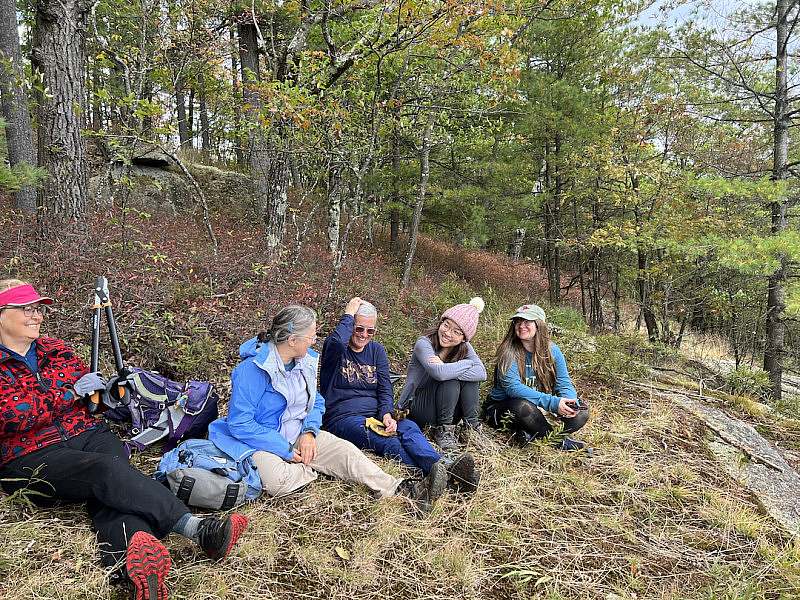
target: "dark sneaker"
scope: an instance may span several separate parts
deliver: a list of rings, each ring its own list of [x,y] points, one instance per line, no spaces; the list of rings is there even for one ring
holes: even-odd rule
[[[198,527],[197,537],[199,545],[210,558],[217,561],[228,555],[240,536],[247,526],[249,520],[243,515],[235,513],[223,520],[213,516],[202,519]]]
[[[152,535],[143,531],[138,531],[132,536],[126,551],[126,573],[131,585],[131,600],[167,600],[167,590],[165,582],[171,565],[171,558],[165,546]]]
[[[535,437],[522,429],[518,429],[514,433],[510,439],[510,443],[515,446],[522,448],[526,447]]]
[[[460,447],[456,435],[456,425],[442,425],[434,428],[432,435],[433,440],[439,447],[443,453],[445,453],[456,450]]]
[[[556,448],[563,451],[572,452],[584,450],[587,448],[587,444],[585,442],[567,437],[566,436],[563,440],[555,445]]]
[[[423,516],[431,511],[435,502],[443,493],[447,484],[448,476],[447,470],[441,460],[434,464],[431,470],[427,476],[421,480],[413,480],[407,479],[401,482],[396,494],[409,498],[412,502],[417,510],[418,516]]]
[[[476,468],[473,456],[469,453],[464,453],[457,457],[448,467],[448,475],[447,488],[454,492],[467,494],[472,493],[476,490],[480,480],[480,476]]]

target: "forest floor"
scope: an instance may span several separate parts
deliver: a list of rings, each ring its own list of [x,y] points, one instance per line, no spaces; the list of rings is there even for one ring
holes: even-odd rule
[[[323,478],[288,500],[261,499],[242,508],[251,524],[230,559],[217,564],[204,559],[191,544],[173,535],[167,542],[175,562],[168,582],[172,598],[501,599],[771,599],[800,597],[800,541],[771,521],[752,494],[721,468],[709,446],[717,437],[700,420],[649,386],[692,391],[697,385],[694,363],[669,350],[650,348],[637,334],[590,336],[574,308],[562,307],[548,310],[580,393],[591,405],[591,419],[579,436],[594,448],[594,455],[561,453],[542,442],[523,449],[510,448],[500,433],[470,443],[484,477],[474,497],[446,494],[429,517],[418,521],[399,501],[374,501],[365,489]],[[329,298],[330,258],[319,235],[306,242],[293,261],[293,247],[278,265],[267,265],[257,225],[232,217],[214,221],[220,252],[214,256],[202,227],[188,217],[165,217],[132,211],[101,215],[90,225],[93,243],[79,249],[68,244],[38,252],[28,222],[0,215],[2,273],[31,279],[58,300],[58,311],[47,321],[46,333],[67,339],[88,357],[90,293],[95,274],[108,275],[127,361],[178,378],[206,378],[218,383],[224,405],[239,342],[260,330],[276,308],[295,301],[319,308],[322,336],[331,329],[349,296],[364,295],[380,310],[377,339],[386,346],[394,367],[403,372],[415,338],[448,306],[481,294],[487,302],[474,344],[491,371],[491,357],[512,309],[524,301],[543,301],[545,277],[535,265],[514,266],[492,254],[462,251],[429,239],[421,243],[411,286],[399,286],[400,262],[381,241],[374,246],[354,238],[337,287]],[[25,498],[0,497],[0,598],[118,598],[96,560],[96,542],[81,507],[35,510]],[[707,389],[704,397],[727,413],[750,423],[796,467],[800,444],[799,415],[771,410],[752,399]],[[152,473],[159,458],[154,451],[135,457],[140,468]],[[385,470],[406,473],[400,465],[378,458]]]

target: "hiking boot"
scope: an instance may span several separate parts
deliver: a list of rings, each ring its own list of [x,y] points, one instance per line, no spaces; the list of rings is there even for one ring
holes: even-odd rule
[[[467,494],[472,493],[476,490],[480,479],[480,475],[476,468],[473,456],[467,452],[457,457],[448,467],[448,473],[447,488],[454,492]]]
[[[167,600],[167,590],[165,582],[171,565],[171,559],[166,547],[152,535],[143,531],[138,531],[132,536],[126,551],[126,573],[131,586],[131,600]]]
[[[464,444],[467,444],[472,441],[473,442],[482,438],[483,434],[483,424],[479,421],[471,422],[463,421],[459,433],[459,441]]]
[[[447,470],[441,460],[434,464],[428,475],[424,478],[420,480],[415,480],[407,479],[402,481],[396,493],[410,499],[414,505],[419,516],[423,516],[431,511],[435,502],[443,493],[447,484],[448,476]]]
[[[443,453],[445,453],[459,449],[459,444],[456,435],[456,425],[441,425],[433,428],[432,435],[433,440],[439,447]]]
[[[527,432],[521,429],[517,429],[514,433],[509,440],[510,444],[520,448],[526,447],[534,438],[534,436]]]
[[[556,448],[563,451],[572,452],[584,450],[587,448],[587,444],[585,442],[567,437],[565,437],[561,442],[557,442],[555,445]]]
[[[243,531],[247,527],[248,521],[244,515],[234,513],[223,521],[216,517],[209,517],[202,519],[198,527],[197,535],[198,543],[208,557],[214,560],[219,560],[228,555]]]

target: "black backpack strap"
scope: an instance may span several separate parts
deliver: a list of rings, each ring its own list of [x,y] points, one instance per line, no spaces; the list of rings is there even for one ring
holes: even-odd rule
[[[179,485],[178,489],[176,493],[177,498],[183,502],[188,505],[190,496],[196,481],[192,476],[184,475]],[[227,494],[226,497],[227,500]]]
[[[226,490],[225,497],[219,510],[228,510],[232,508],[236,505],[238,499],[240,486],[237,484],[229,484]]]

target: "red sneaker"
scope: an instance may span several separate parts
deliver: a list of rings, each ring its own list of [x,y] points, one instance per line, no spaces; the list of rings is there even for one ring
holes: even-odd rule
[[[126,553],[126,570],[133,589],[130,597],[134,600],[167,600],[167,590],[165,582],[171,565],[171,559],[166,547],[152,535],[143,531],[138,531],[132,537],[128,545]]]
[[[208,517],[202,520],[198,527],[198,541],[200,546],[211,559],[219,560],[228,555],[242,533],[247,528],[248,520],[244,515],[234,513],[223,521],[216,517]]]

